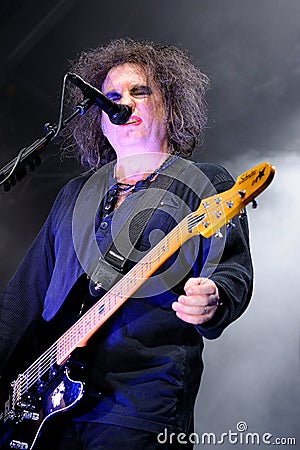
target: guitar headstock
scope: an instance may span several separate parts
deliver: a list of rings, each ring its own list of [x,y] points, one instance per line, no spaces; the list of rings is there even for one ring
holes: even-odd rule
[[[238,176],[236,182],[232,188],[226,191],[207,198],[201,201],[201,204],[197,210],[189,216],[188,223],[189,232],[195,234],[200,234],[205,237],[209,237],[216,233],[224,225],[230,223],[230,219],[241,212],[249,202],[255,202],[255,198],[266,189],[271,182],[275,173],[275,168],[270,164],[265,162],[256,166],[244,173]]]

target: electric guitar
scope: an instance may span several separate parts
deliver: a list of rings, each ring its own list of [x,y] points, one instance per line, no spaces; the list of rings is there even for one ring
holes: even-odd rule
[[[204,199],[197,210],[186,217],[100,299],[26,369],[11,382],[0,418],[0,449],[38,449],[49,423],[62,412],[66,413],[78,404],[84,393],[84,382],[71,380],[69,363],[70,357],[77,348],[85,346],[90,338],[101,326],[165,261],[191,237],[199,234],[206,238],[216,234],[220,234],[220,228],[226,224],[230,224],[231,219],[236,215],[243,212],[246,205],[251,201],[256,206],[255,198],[271,183],[275,173],[274,167],[267,163],[261,163],[239,176],[231,189]]]

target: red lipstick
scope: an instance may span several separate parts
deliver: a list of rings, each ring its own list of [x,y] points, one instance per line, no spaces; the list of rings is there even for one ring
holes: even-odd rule
[[[129,119],[126,123],[127,124],[120,125],[123,126],[132,125],[136,126],[142,123],[142,119],[137,116],[132,115]]]

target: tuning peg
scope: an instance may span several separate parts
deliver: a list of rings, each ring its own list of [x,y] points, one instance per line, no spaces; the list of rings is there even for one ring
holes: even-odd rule
[[[258,204],[255,198],[254,200],[253,198],[252,203],[252,208],[255,209],[257,208]]]
[[[227,228],[230,229],[235,227],[235,226],[234,222],[230,219],[227,224]]]
[[[215,234],[215,237],[219,239],[222,239],[223,238],[223,234],[221,232],[219,228]]]
[[[246,191],[244,190],[238,190],[238,194],[239,194],[241,198],[244,198],[246,194]]]
[[[246,209],[244,208],[240,210],[239,214],[239,218],[241,218],[246,217],[247,213],[246,215]]]

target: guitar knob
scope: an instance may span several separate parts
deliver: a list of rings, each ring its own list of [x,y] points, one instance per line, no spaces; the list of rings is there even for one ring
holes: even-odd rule
[[[252,208],[255,209],[257,208],[258,204],[256,200],[254,198],[252,201]]]
[[[22,450],[26,450],[29,449],[29,445],[25,442],[20,441],[16,440],[11,440],[9,446],[10,444],[10,448],[18,449]]]

